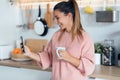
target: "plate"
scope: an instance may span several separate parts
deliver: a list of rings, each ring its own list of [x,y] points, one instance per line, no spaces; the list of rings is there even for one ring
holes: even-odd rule
[[[43,23],[40,21],[36,21],[34,25],[34,30],[38,35],[42,35],[44,33],[45,29]]]
[[[15,61],[29,61],[33,59],[27,58],[12,58],[14,57],[10,58]]]

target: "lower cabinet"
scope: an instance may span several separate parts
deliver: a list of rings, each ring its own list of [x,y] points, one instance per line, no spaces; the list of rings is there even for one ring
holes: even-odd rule
[[[23,68],[8,67],[6,66],[0,66],[0,80],[50,80],[51,76],[51,72],[38,70],[27,69]],[[95,78],[91,77],[87,77],[87,80],[106,80],[108,79]]]
[[[45,71],[36,70],[28,69],[20,68],[10,67],[4,66],[0,66],[0,80],[50,80],[51,76],[51,72]]]

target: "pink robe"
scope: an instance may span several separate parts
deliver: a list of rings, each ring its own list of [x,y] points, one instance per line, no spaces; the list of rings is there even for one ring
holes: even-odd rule
[[[39,66],[42,66],[43,70],[44,69],[51,67],[52,67],[52,80],[86,80],[87,75],[89,75],[93,72],[95,67],[94,60],[94,44],[91,38],[88,34],[88,33],[83,31],[83,39],[78,39],[78,37],[74,37],[76,38],[72,42],[70,33],[66,32],[64,32],[64,34],[60,42],[57,41],[59,40],[57,40],[60,34],[60,30],[56,32],[53,36],[51,40],[47,46],[46,47],[44,51],[45,52],[39,53],[41,61],[41,62],[42,63],[38,62]],[[56,47],[65,47],[68,52],[73,56],[81,60],[80,61],[79,67],[76,67],[71,64],[68,62],[61,60],[58,59],[56,55]]]

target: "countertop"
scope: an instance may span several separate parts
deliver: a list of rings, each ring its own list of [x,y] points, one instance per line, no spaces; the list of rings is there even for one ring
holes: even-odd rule
[[[35,61],[31,60],[32,61],[20,61],[6,60],[1,60],[0,63],[1,66],[7,66],[12,67],[21,68],[32,69],[39,70],[43,70],[43,69],[38,66]],[[51,68],[47,69],[45,69],[45,71],[51,71]]]
[[[100,65],[96,65],[95,67],[95,71],[93,72],[94,73],[89,76],[91,77],[104,78],[104,79],[111,80],[120,80],[120,67],[114,66],[108,66]]]
[[[120,80],[120,67],[112,66],[97,65],[96,64],[95,70],[93,74],[89,75],[89,77],[93,77],[102,78],[109,80]],[[19,62],[10,60],[1,60],[0,63],[1,66],[7,66],[21,68],[33,69],[38,70],[44,70],[42,69],[38,66],[37,65],[34,61]],[[43,71],[51,71],[51,68],[47,69]]]

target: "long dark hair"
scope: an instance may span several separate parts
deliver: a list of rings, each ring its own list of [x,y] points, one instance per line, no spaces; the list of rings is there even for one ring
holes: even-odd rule
[[[72,41],[76,35],[77,35],[82,38],[82,33],[83,29],[80,19],[80,15],[79,8],[75,0],[70,0],[68,1],[63,1],[55,5],[54,9],[52,10],[56,11],[54,10],[58,10],[64,13],[65,14],[72,13],[73,19],[73,23],[72,32],[71,30],[72,34]],[[58,40],[60,41],[61,38],[64,32],[64,29],[63,31],[59,37]]]

